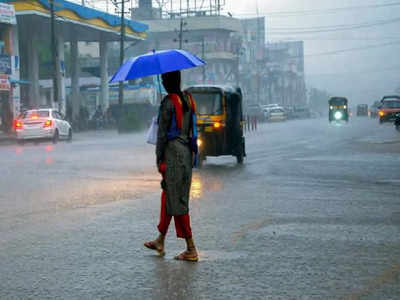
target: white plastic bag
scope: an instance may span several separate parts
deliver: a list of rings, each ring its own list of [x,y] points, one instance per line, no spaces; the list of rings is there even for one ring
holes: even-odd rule
[[[155,116],[152,120],[151,125],[147,133],[147,143],[150,144],[155,145],[157,144],[158,126],[158,118],[156,117]]]

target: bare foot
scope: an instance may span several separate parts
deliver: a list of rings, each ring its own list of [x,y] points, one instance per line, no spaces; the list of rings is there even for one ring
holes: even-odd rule
[[[181,260],[185,261],[196,262],[199,260],[198,255],[196,248],[190,248],[185,251],[181,253],[177,256],[174,258],[177,260]]]
[[[160,256],[164,256],[165,254],[164,247],[164,243],[158,239],[155,239],[157,240],[145,242],[144,245],[146,247],[149,249],[157,251]]]

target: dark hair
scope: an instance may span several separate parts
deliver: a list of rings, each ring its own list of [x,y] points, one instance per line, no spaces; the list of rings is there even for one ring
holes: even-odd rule
[[[181,90],[181,72],[179,71],[174,71],[170,72],[164,73],[161,75],[162,79],[162,83],[166,91],[170,94],[174,93],[179,95],[181,99],[183,110],[185,112],[189,111],[189,107],[187,102]]]

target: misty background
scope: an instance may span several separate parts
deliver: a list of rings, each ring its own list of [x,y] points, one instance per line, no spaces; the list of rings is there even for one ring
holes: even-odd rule
[[[324,90],[333,95],[347,96],[352,103],[371,103],[379,99],[386,94],[400,93],[400,63],[399,59],[400,45],[400,1],[343,0],[327,1],[303,0],[263,0],[233,1],[227,0],[226,9],[235,17],[266,16],[266,40],[271,41],[294,40],[303,40],[305,51],[305,75],[308,88],[313,87]]]
[[[231,0],[220,0],[224,8],[223,14],[232,16],[236,18],[245,18],[261,16],[266,16],[266,41],[270,42],[287,41],[304,41],[305,58],[305,78],[308,89],[315,88],[326,91],[331,95],[346,96],[353,104],[364,103],[370,104],[388,94],[400,94],[400,63],[399,59],[400,45],[400,1],[390,0],[379,1],[367,0],[326,0],[322,1],[310,0],[249,0],[245,1]],[[109,11],[114,14],[113,8],[107,0],[85,0],[86,5]],[[136,0],[131,0],[133,6],[137,5]],[[162,4],[167,1],[160,0],[156,2]],[[181,1],[184,6],[186,1]]]

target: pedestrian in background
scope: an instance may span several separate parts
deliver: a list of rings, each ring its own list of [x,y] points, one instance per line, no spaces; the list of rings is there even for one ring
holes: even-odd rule
[[[186,243],[186,250],[174,258],[178,260],[193,261],[198,261],[198,254],[194,242],[190,224],[189,209],[189,202],[192,174],[192,169],[194,162],[196,142],[193,137],[195,137],[195,104],[191,95],[181,91],[181,73],[177,71],[162,74],[162,83],[168,94],[161,103],[159,114],[159,125],[156,149],[156,162],[158,170],[162,175],[162,189],[160,221],[158,227],[159,235],[157,239],[143,244],[148,248],[156,251],[161,255],[165,254],[164,247],[165,237],[173,215],[174,219],[177,237],[185,239]]]

